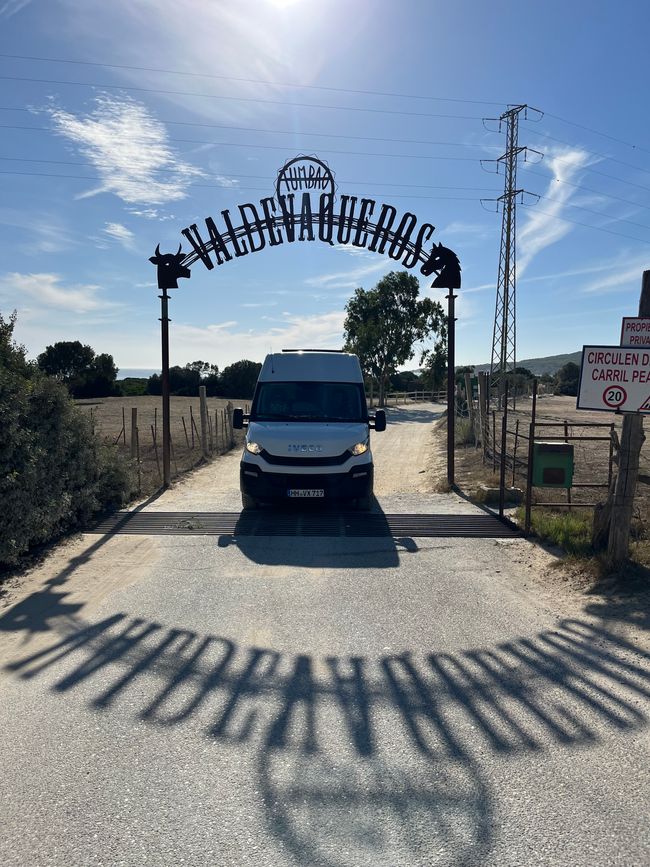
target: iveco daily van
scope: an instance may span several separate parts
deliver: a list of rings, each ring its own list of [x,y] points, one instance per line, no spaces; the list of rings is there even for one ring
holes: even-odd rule
[[[384,410],[377,410],[373,418],[368,414],[361,368],[357,355],[338,351],[306,350],[287,350],[267,356],[261,369],[249,415],[245,415],[240,408],[233,411],[234,428],[248,427],[240,468],[240,484],[243,509],[255,508],[260,501],[304,499],[346,499],[355,501],[357,508],[364,510],[370,509],[373,488],[373,463],[368,430],[385,431],[386,421]]]

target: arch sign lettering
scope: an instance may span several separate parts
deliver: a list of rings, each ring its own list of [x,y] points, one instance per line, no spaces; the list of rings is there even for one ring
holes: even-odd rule
[[[263,249],[296,242],[315,241],[330,245],[349,245],[386,255],[408,269],[417,268],[424,277],[434,276],[432,287],[453,290],[461,287],[461,271],[457,255],[449,248],[431,241],[435,228],[431,223],[418,221],[417,215],[385,203],[378,204],[374,199],[338,193],[333,173],[327,164],[314,156],[296,156],[279,169],[275,185],[275,195],[239,205],[236,211],[222,210],[219,218],[206,217],[200,227],[195,223],[181,230],[192,251],[183,254],[181,246],[176,254],[160,254],[159,245],[150,261],[158,266],[158,287],[164,291],[178,287],[177,279],[190,277],[189,267],[200,260],[210,270]]]

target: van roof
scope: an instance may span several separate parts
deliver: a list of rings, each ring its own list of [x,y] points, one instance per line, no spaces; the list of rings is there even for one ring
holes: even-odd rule
[[[259,381],[306,381],[363,383],[363,377],[358,357],[351,353],[322,350],[293,350],[267,355],[259,376]]]

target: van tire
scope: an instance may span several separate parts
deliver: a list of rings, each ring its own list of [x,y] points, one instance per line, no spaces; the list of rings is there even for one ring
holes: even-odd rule
[[[356,499],[356,510],[363,512],[369,512],[372,507],[372,495],[367,495],[367,496]]]
[[[242,492],[241,496],[242,502],[242,506],[243,510],[254,510],[258,508],[258,501],[254,498],[247,494]]]

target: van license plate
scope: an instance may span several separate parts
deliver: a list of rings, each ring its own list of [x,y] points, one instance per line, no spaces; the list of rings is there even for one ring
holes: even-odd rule
[[[288,496],[291,498],[322,498],[326,495],[323,489],[288,489]]]

